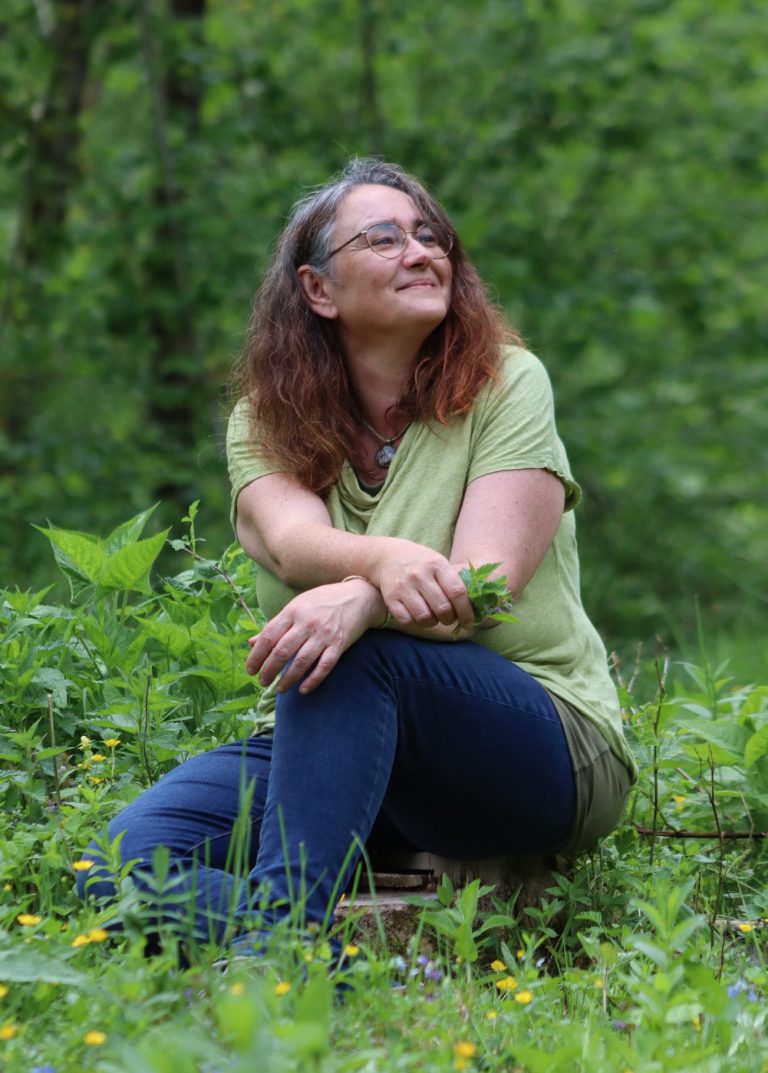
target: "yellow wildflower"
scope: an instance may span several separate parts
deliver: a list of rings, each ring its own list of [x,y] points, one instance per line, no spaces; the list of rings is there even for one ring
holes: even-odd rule
[[[12,884],[8,882],[6,882],[3,886],[3,890],[6,892],[11,892],[13,889]]]
[[[8,994],[9,990],[8,986],[4,984],[0,984],[0,999],[5,997]]]
[[[290,982],[286,981],[279,981],[275,986],[275,995],[280,997],[284,995],[290,990],[291,986]]]
[[[72,947],[77,948],[87,945],[90,941],[87,935],[83,934],[79,934],[75,938],[71,944]]]
[[[101,1045],[106,1041],[107,1037],[105,1033],[99,1030],[91,1030],[84,1034],[83,1041],[90,1046],[97,1046]]]
[[[245,985],[241,982],[235,982],[230,989],[231,993],[236,996],[240,996],[244,993],[245,989]]]
[[[509,975],[496,981],[496,988],[502,992],[507,992],[514,991],[517,987],[517,981],[513,976]]]
[[[112,750],[121,744],[121,739],[112,737],[104,740],[104,745]]]
[[[13,1039],[16,1035],[18,1030],[16,1026],[12,1024],[7,1024],[0,1027],[0,1040],[5,1041]]]
[[[102,754],[98,753],[94,753],[90,758],[91,762],[104,762],[107,758]]]
[[[746,922],[738,923],[738,930],[744,934],[749,934],[753,932],[754,926],[750,923]]]
[[[22,913],[17,916],[17,922],[23,926],[33,926],[39,924],[43,920],[41,916],[34,914]]]
[[[90,782],[96,785],[100,784],[104,782],[104,777],[91,775],[89,778]]]
[[[488,1010],[485,1015],[486,1019],[493,1020],[497,1018],[498,1014],[497,1010]]]
[[[98,928],[91,929],[87,934],[87,938],[89,942],[102,942],[109,938],[109,932],[105,929],[97,927]]]
[[[75,861],[72,866],[75,871],[86,871],[93,867],[95,863],[93,860],[83,859],[84,860]]]
[[[469,1058],[473,1057],[476,1051],[476,1046],[474,1043],[467,1041],[460,1041],[455,1046],[455,1052],[457,1057],[462,1058]]]
[[[87,749],[91,744],[91,740],[87,735],[82,735],[80,739],[80,748]]]
[[[594,988],[602,990],[604,987],[604,981],[602,977],[597,977],[594,982]]]
[[[701,1016],[698,1014],[693,1017],[692,1022],[695,1031],[699,1032],[701,1031],[702,1023]]]
[[[514,995],[514,1000],[523,1005],[529,1004],[533,998],[533,993],[529,990],[523,990]]]
[[[344,947],[344,954],[348,957],[352,958],[357,956],[360,952],[360,948],[356,944],[350,943]]]
[[[504,962],[498,959],[496,959],[491,963],[490,968],[495,972],[502,972],[506,971],[506,966]]]
[[[516,953],[517,960],[521,960],[525,957],[524,952],[522,949],[518,949]]]

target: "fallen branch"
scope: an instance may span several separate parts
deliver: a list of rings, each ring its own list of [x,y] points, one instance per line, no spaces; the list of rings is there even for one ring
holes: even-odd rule
[[[656,836],[668,838],[706,839],[727,840],[750,839],[759,839],[768,837],[768,832],[764,831],[754,832],[743,832],[719,831],[704,832],[670,829],[656,829],[644,827],[633,823],[634,830],[642,836]]]

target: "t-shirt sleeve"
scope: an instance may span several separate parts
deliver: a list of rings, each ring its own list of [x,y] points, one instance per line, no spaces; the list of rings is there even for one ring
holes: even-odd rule
[[[227,461],[231,488],[231,501],[230,518],[234,528],[236,517],[236,503],[238,495],[246,485],[259,478],[281,470],[279,465],[267,459],[259,452],[258,444],[254,438],[249,405],[247,399],[240,399],[236,405],[229,419],[226,438]]]
[[[499,380],[489,388],[484,404],[477,416],[477,422],[467,480],[471,481],[481,476],[506,470],[537,468],[550,470],[562,481],[566,492],[565,510],[574,509],[581,497],[581,489],[572,476],[565,449],[557,433],[552,389],[547,372],[537,357],[523,350],[514,349],[507,356],[501,368]]]

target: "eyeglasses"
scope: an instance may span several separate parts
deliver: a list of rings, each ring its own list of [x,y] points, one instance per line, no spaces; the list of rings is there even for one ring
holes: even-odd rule
[[[397,258],[405,248],[408,236],[414,237],[419,244],[430,253],[433,259],[439,259],[447,257],[453,245],[453,237],[442,229],[430,224],[421,224],[413,231],[405,231],[396,223],[383,222],[371,225],[357,233],[330,253],[329,259],[360,237],[364,237],[368,247],[378,256],[389,259]]]

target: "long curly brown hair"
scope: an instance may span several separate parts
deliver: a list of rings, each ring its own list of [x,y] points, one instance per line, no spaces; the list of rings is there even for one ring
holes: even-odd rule
[[[453,272],[451,307],[446,317],[424,341],[415,368],[391,414],[404,420],[433,419],[442,424],[470,411],[481,386],[496,375],[502,342],[519,341],[490,301],[475,268],[468,259],[443,208],[420,182],[396,165],[372,158],[355,158],[333,180],[297,202],[282,233],[254,301],[245,346],[232,374],[235,393],[251,400],[253,433],[261,454],[295,476],[308,488],[324,496],[335,482],[346,460],[358,469],[362,461],[358,445],[359,409],[334,324],[310,309],[296,269],[305,264],[330,276],[330,253],[336,216],[341,202],[354,186],[379,183],[410,195],[423,219],[434,221],[455,237],[450,255]]]

